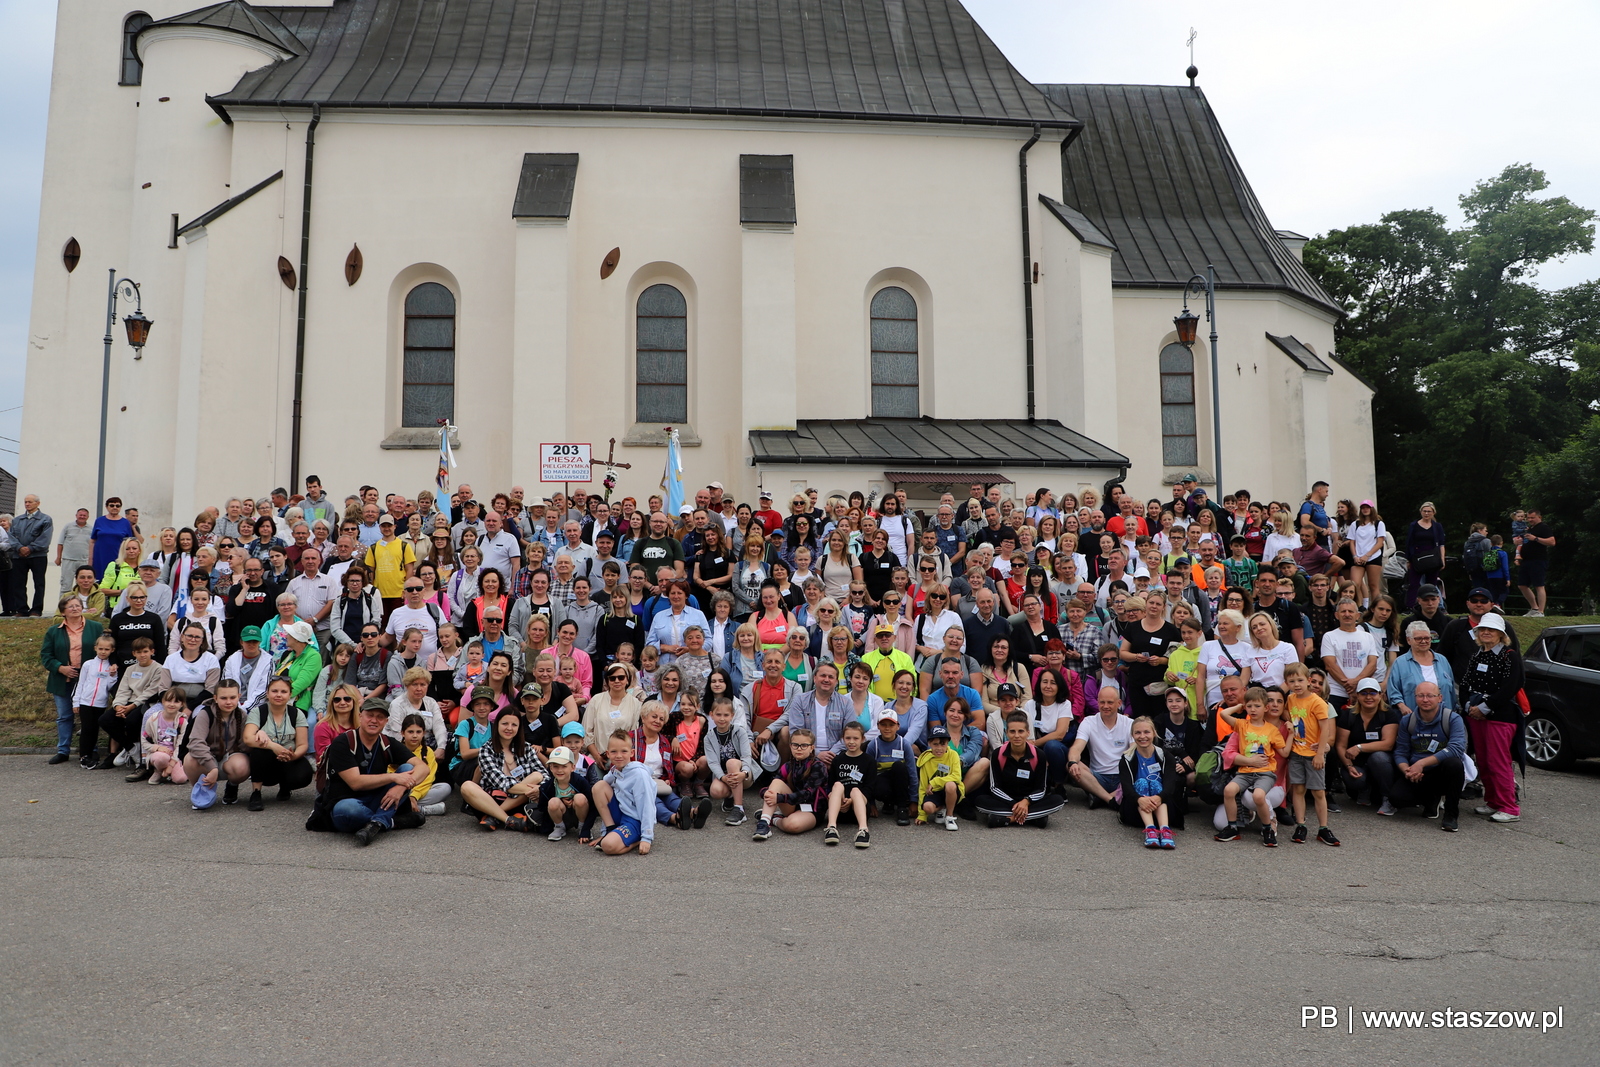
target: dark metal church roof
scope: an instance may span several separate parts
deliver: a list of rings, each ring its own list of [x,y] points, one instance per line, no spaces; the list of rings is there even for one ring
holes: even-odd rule
[[[1077,121],[1018,73],[957,0],[335,0],[330,8],[270,7],[308,52],[251,72],[212,102],[220,108],[281,103],[330,107],[618,111],[827,118],[1078,128]]]
[[[163,27],[178,26],[197,26],[223,30],[253,38],[277,47],[292,55],[300,55],[306,51],[305,46],[272,12],[256,8],[243,0],[226,0],[148,24],[142,32]]]
[[[998,419],[966,420],[924,418],[914,419],[799,420],[796,430],[753,430],[748,433],[754,462],[761,464],[831,464],[876,466],[890,468],[930,466],[942,469],[1000,466],[1014,468],[1128,468],[1129,458],[1053,420]]]
[[[1084,215],[1114,243],[1113,286],[1126,288],[1176,288],[1214,263],[1219,288],[1287,291],[1339,315],[1344,312],[1279,238],[1250,186],[1202,90],[1185,86],[1061,84],[1039,86],[1054,102],[1084,123],[1083,131],[1063,154],[1063,201]]]

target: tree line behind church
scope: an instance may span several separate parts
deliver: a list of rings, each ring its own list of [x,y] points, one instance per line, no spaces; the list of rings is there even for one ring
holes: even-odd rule
[[[1519,507],[1541,506],[1558,534],[1549,577],[1552,596],[1592,596],[1600,584],[1600,279],[1553,291],[1534,284],[1539,265],[1594,249],[1594,212],[1563,197],[1540,197],[1549,184],[1542,170],[1515,163],[1458,198],[1467,225],[1453,230],[1442,213],[1430,208],[1391,211],[1376,222],[1332,231],[1309,242],[1303,253],[1307,268],[1350,313],[1336,328],[1337,354],[1374,386],[1373,413],[1378,495],[1388,526],[1400,543],[1421,502],[1433,500],[1449,536],[1450,555],[1459,555],[1471,522],[1481,521],[1510,540],[1509,513]]]

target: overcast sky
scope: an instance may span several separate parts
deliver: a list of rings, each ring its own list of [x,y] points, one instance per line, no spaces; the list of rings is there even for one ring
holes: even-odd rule
[[[1355,0],[1319,5],[1223,0],[1181,5],[1165,0],[968,0],[968,8],[1026,77],[1051,82],[1182,83],[1189,56],[1184,41],[1191,26],[1199,30],[1195,55],[1202,85],[1273,224],[1311,235],[1376,219],[1390,209],[1432,206],[1459,222],[1456,197],[1511,162],[1529,162],[1547,171],[1552,190],[1588,207],[1600,207],[1600,139],[1596,139],[1592,54],[1600,33],[1600,5],[1591,0],[1523,0],[1515,4],[1477,0]],[[0,410],[0,445],[0,466],[14,469],[20,413],[54,26],[54,5],[47,0],[0,0],[0,37],[9,47],[0,71],[0,103],[5,139],[0,155]],[[1540,281],[1557,287],[1600,276],[1600,257],[1589,255],[1548,267]],[[86,418],[96,398],[86,384]]]

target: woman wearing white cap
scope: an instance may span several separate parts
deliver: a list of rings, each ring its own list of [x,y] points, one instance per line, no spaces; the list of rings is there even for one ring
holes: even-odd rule
[[[1393,752],[1399,728],[1399,717],[1383,700],[1381,684],[1374,677],[1364,677],[1355,683],[1354,703],[1338,717],[1335,752],[1340,768],[1345,791],[1351,798],[1360,798],[1364,789],[1369,791],[1367,798],[1356,800],[1362,804],[1380,804],[1379,815],[1394,815],[1395,809],[1388,799],[1395,773]]]
[[[1522,715],[1518,697],[1524,681],[1522,657],[1510,645],[1503,616],[1491,612],[1482,616],[1474,633],[1479,646],[1459,680],[1460,704],[1465,710],[1467,727],[1485,793],[1486,805],[1475,810],[1496,822],[1514,822],[1521,817],[1516,793],[1513,755],[1521,725]]]

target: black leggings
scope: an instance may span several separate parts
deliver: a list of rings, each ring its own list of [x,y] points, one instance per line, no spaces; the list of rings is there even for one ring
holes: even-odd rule
[[[113,706],[108,706],[99,717],[99,725],[122,750],[134,747],[137,742],[143,717],[146,710],[146,706],[137,706],[129,710],[125,716],[118,716]]]
[[[256,786],[268,786],[279,785],[291,790],[304,788],[311,784],[314,773],[312,765],[305,759],[280,760],[270,749],[252,747],[246,750],[250,766],[250,779]]]
[[[79,707],[77,710],[79,721],[80,743],[79,741],[80,756],[86,757],[96,752],[101,729],[101,719],[108,709],[92,707]]]
[[[903,762],[895,761],[887,771],[880,770],[874,778],[871,799],[877,802],[880,811],[886,814],[908,807],[913,803],[910,788],[909,772]]]

